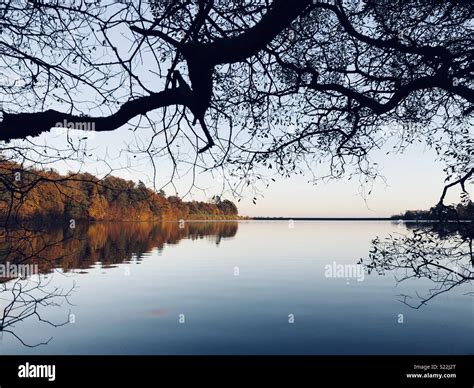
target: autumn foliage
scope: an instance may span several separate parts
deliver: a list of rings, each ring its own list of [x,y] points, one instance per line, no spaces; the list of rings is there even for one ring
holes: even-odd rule
[[[53,170],[44,170],[26,169],[17,164],[7,161],[0,161],[0,218],[15,220],[66,220],[109,221],[140,221],[194,219],[232,219],[238,217],[238,210],[233,202],[214,197],[212,202],[186,202],[176,196],[166,197],[163,191],[158,193],[148,188],[141,182],[135,185],[135,182],[111,176],[100,179],[88,173],[62,175]]]

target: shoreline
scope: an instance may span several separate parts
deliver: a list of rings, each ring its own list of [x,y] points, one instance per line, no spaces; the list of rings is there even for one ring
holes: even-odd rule
[[[249,217],[242,216],[237,218],[201,218],[179,219],[161,219],[139,220],[76,220],[76,225],[99,224],[110,224],[114,223],[127,224],[135,224],[148,223],[152,224],[165,223],[178,223],[182,222],[186,223],[195,222],[220,222],[263,221],[276,222],[295,221],[336,222],[356,222],[389,221],[395,223],[424,223],[428,224],[443,223],[470,223],[474,222],[473,220],[449,220],[445,221],[433,220],[419,220],[413,219],[409,220],[386,218],[380,218],[370,217],[365,218],[345,217],[336,217],[334,218],[328,217]],[[25,225],[36,226],[49,225],[58,227],[68,224],[70,220],[37,220],[23,219],[11,221],[0,220],[0,227],[18,226]]]
[[[407,219],[376,217],[311,217],[252,217],[248,220],[263,221],[327,221],[390,221],[399,223],[400,222],[432,223],[449,222],[449,223],[453,222],[454,223],[459,222],[456,220],[441,221],[437,220],[429,220]],[[473,222],[473,220],[458,220],[461,222]]]

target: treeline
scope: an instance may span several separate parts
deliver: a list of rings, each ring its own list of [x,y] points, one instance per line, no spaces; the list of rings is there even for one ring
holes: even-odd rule
[[[192,219],[234,219],[238,217],[238,209],[234,203],[216,196],[212,202],[182,201],[178,196],[166,196],[163,191],[156,192],[148,188],[141,182],[137,184],[132,181],[110,176],[100,179],[88,173],[61,175],[53,170],[22,169],[20,165],[7,161],[0,161],[0,218],[22,220],[69,220],[106,221],[142,221]]]
[[[393,216],[390,218],[397,220],[424,220],[428,221],[449,220],[453,220],[474,221],[474,204],[471,200],[464,204],[459,204],[455,206],[441,206],[439,205],[432,207],[428,210],[409,210],[402,214]]]

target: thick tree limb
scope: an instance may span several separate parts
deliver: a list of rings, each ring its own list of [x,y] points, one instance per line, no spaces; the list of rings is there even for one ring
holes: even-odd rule
[[[135,26],[130,27],[132,31],[139,33],[145,36],[155,36],[172,45],[179,48],[188,61],[194,61],[198,57],[202,63],[204,59],[208,66],[215,66],[221,64],[228,64],[242,61],[254,55],[264,48],[279,34],[291,25],[292,22],[304,13],[313,2],[310,0],[300,0],[296,1],[288,0],[275,0],[272,5],[270,10],[263,16],[261,20],[252,27],[235,37],[217,39],[211,43],[201,43],[193,41],[182,44],[159,30],[150,29],[146,30]]]
[[[180,87],[141,97],[123,104],[117,112],[109,116],[96,117],[88,116],[79,116],[53,110],[48,110],[44,112],[24,113],[13,114],[4,112],[4,119],[0,123],[0,140],[7,141],[14,139],[23,139],[29,136],[37,136],[44,132],[48,131],[59,123],[63,124],[65,122],[73,124],[94,124],[94,130],[100,132],[115,130],[125,124],[136,116],[143,115],[149,112],[162,107],[179,104],[186,106],[190,105],[191,100],[188,92],[184,87]]]
[[[193,96],[190,108],[199,122],[207,139],[208,143],[205,147],[199,150],[200,154],[213,146],[214,142],[204,121],[204,116],[210,104],[213,88],[212,72],[215,66],[224,63],[230,64],[244,60],[260,51],[267,45],[282,31],[286,28],[312,4],[311,0],[301,0],[296,2],[288,0],[276,0],[268,13],[264,15],[260,21],[243,33],[235,37],[218,39],[212,43],[204,44],[193,41],[183,44],[170,37],[159,30],[150,29],[146,30],[132,25],[131,30],[145,36],[155,36],[177,48],[184,56],[187,61],[192,88]],[[204,14],[209,11],[201,10]]]
[[[305,11],[314,3],[310,0],[275,0],[270,10],[262,18],[259,22],[238,36],[230,38],[220,38],[209,44],[201,45],[200,48],[205,56],[209,56],[210,60],[213,65],[234,63],[242,61],[254,55],[267,46],[276,36],[289,27],[294,20],[303,15]]]

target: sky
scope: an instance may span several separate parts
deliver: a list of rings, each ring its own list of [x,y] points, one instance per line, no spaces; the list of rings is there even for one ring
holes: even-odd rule
[[[300,177],[279,181],[270,188],[265,194],[265,198],[259,199],[255,207],[248,199],[239,207],[242,214],[248,214],[254,216],[268,216],[273,215],[289,217],[385,217],[400,213],[406,210],[423,209],[428,209],[437,203],[442,192],[444,177],[441,164],[435,162],[435,155],[430,152],[423,152],[418,149],[412,149],[404,154],[387,156],[382,164],[385,182],[375,182],[370,196],[362,196],[358,181],[333,181],[326,184],[313,185],[306,183],[307,179]],[[459,191],[456,187],[449,195],[447,203],[454,202],[459,202]]]

